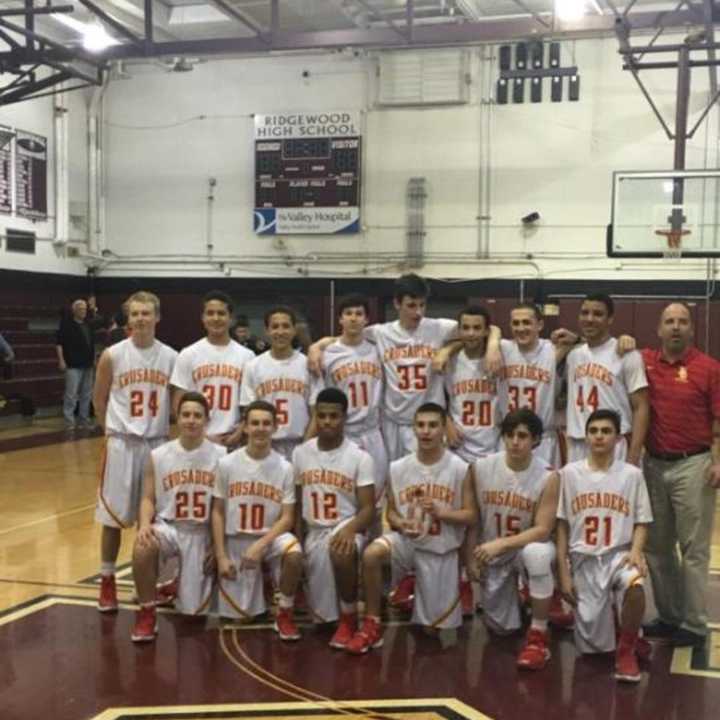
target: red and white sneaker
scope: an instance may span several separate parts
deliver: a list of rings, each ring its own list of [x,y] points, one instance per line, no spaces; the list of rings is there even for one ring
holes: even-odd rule
[[[617,647],[615,661],[615,671],[614,675],[617,680],[621,681],[637,683],[641,680],[641,675],[636,654],[636,642],[635,638],[627,638],[622,635]]]
[[[164,583],[160,583],[156,585],[156,606],[169,606],[173,605],[178,593],[178,578],[176,577]]]
[[[517,664],[518,668],[534,670],[539,670],[544,668],[551,656],[548,646],[548,633],[540,630],[536,628],[530,627],[527,634],[525,645],[519,654],[517,660]]]
[[[369,649],[382,647],[383,643],[382,629],[379,620],[366,616],[360,629],[355,633],[350,641],[346,644],[345,648],[349,653],[358,655],[367,653]]]
[[[286,641],[293,641],[301,639],[301,635],[294,621],[292,610],[288,608],[279,608],[277,612],[274,627],[281,640]]]
[[[571,609],[567,609],[558,590],[553,594],[549,611],[548,618],[550,624],[561,629],[572,629],[574,625],[574,614]]]
[[[471,582],[468,580],[460,580],[460,598],[462,614],[463,617],[470,617],[474,616],[475,612],[474,596]]]
[[[341,613],[339,623],[337,628],[329,643],[330,647],[337,649],[345,649],[348,644],[353,637],[357,630],[357,613]]]
[[[401,579],[396,588],[389,594],[388,601],[391,606],[405,612],[412,612],[414,598],[415,580],[415,575],[407,575]]]
[[[131,634],[131,638],[133,642],[151,642],[155,640],[158,629],[156,615],[156,611],[154,606],[141,607],[137,613],[134,627]]]
[[[100,612],[116,612],[118,608],[117,593],[114,575],[101,575],[100,593],[97,607]]]

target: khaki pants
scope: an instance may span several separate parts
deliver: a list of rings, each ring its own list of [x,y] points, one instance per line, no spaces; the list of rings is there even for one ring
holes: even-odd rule
[[[646,456],[643,464],[655,521],[650,525],[646,553],[660,619],[664,622],[680,626],[697,634],[707,634],[706,594],[710,555],[710,545],[715,509],[715,490],[706,484],[706,475],[711,462],[710,452],[675,461],[663,461]]]

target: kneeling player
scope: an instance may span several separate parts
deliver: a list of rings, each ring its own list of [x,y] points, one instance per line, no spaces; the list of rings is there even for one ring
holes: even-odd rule
[[[463,460],[443,447],[446,418],[445,409],[434,403],[425,403],[416,410],[413,427],[418,446],[417,451],[391,463],[388,490],[388,520],[394,531],[382,536],[369,545],[363,556],[363,573],[365,589],[366,613],[362,627],[347,646],[349,653],[361,654],[383,643],[380,621],[380,609],[383,566],[390,563],[394,582],[414,569],[416,579],[412,621],[432,629],[457,628],[462,622],[459,593],[459,550],[465,535],[466,527],[473,524],[477,517],[468,465]]]
[[[518,594],[518,574],[522,573],[527,576],[532,608],[532,619],[525,645],[518,658],[517,665],[522,668],[537,669],[544,667],[550,656],[547,633],[548,617],[554,587],[552,565],[556,555],[553,543],[548,541],[553,530],[558,499],[558,475],[533,453],[533,448],[542,438],[543,427],[540,418],[528,409],[524,408],[510,413],[502,421],[501,432],[505,450],[476,461],[474,468],[476,497],[480,508],[480,544],[476,545],[476,528],[469,532],[467,566],[471,569],[476,562],[483,580],[483,606],[485,622],[491,630],[502,634],[516,631],[521,627],[520,606]]]
[[[296,640],[301,637],[293,619],[294,598],[302,569],[302,552],[297,538],[291,533],[295,520],[295,495],[292,467],[281,455],[272,449],[272,438],[277,428],[275,406],[265,401],[254,401],[247,406],[245,416],[246,445],[223,458],[219,466],[219,476],[214,493],[212,516],[212,528],[220,582],[219,612],[221,616],[249,618],[267,611],[263,588],[262,563],[269,564],[273,580],[280,592],[275,628],[282,640]]]
[[[307,601],[318,622],[341,620],[330,642],[331,647],[343,650],[357,628],[357,594],[359,557],[364,543],[363,535],[373,521],[375,490],[373,461],[369,454],[344,437],[344,424],[348,407],[347,397],[340,389],[328,388],[318,393],[315,409],[317,436],[296,448],[293,454],[295,477],[302,499],[302,515],[307,527],[304,545],[306,557]],[[338,614],[338,594],[340,610]]]
[[[131,640],[138,642],[154,640],[157,631],[155,605],[159,561],[178,557],[181,570],[175,608],[186,614],[202,614],[208,609],[212,588],[212,549],[209,529],[210,507],[220,458],[225,455],[225,449],[207,440],[205,434],[209,411],[206,398],[201,393],[189,392],[180,397],[178,408],[179,437],[153,450],[146,465],[138,531],[133,554],[133,572],[140,606]]]
[[[619,680],[638,682],[641,676],[637,660],[638,636],[645,608],[643,579],[648,573],[643,551],[647,535],[647,524],[652,522],[652,511],[642,471],[633,465],[614,459],[615,446],[620,436],[620,418],[614,411],[603,409],[591,413],[585,426],[589,455],[587,459],[569,464],[559,471],[561,482],[557,532],[558,574],[563,596],[575,606],[575,640],[577,648],[584,653],[609,652],[616,648],[615,677]],[[619,641],[616,641],[616,613],[619,614]]]

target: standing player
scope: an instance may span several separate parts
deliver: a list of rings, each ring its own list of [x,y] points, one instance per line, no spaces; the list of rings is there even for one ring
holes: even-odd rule
[[[575,643],[582,653],[609,652],[616,648],[615,611],[619,616],[620,634],[616,649],[615,676],[618,680],[638,682],[641,678],[637,660],[638,636],[645,608],[643,579],[648,573],[643,552],[647,536],[647,527],[653,518],[644,477],[637,467],[616,459],[615,447],[620,437],[621,424],[618,413],[602,408],[592,413],[587,422],[588,458],[567,465],[559,471],[561,483],[557,532],[558,574],[564,598],[575,605]]]
[[[275,405],[277,429],[273,437],[273,448],[287,459],[291,458],[293,450],[302,441],[310,419],[309,401],[310,381],[306,356],[294,349],[292,343],[296,333],[296,316],[293,310],[284,306],[276,306],[265,313],[265,327],[271,343],[271,349],[251,360],[245,367],[242,380],[240,404],[244,407],[256,400],[265,400]]]
[[[121,530],[132,526],[137,519],[142,487],[142,474],[150,452],[168,438],[170,411],[170,380],[177,355],[176,351],[155,339],[155,328],[160,319],[160,302],[154,294],[147,292],[136,292],[127,299],[128,323],[131,333],[129,338],[106,349],[98,362],[93,398],[96,417],[107,437],[95,520],[102,524],[101,543],[101,584],[98,608],[101,612],[117,611],[115,565],[121,542]]]
[[[232,301],[224,292],[212,291],[203,298],[202,323],[207,333],[206,337],[183,349],[178,356],[171,380],[175,389],[173,400],[176,407],[185,391],[201,391],[209,402],[210,418],[207,430],[209,440],[225,446],[232,446],[238,443],[242,432],[239,426],[240,389],[244,365],[255,357],[254,353],[231,339],[229,332],[233,308]]]
[[[344,424],[349,402],[343,392],[335,388],[327,388],[318,394],[315,411],[318,435],[295,449],[293,456],[296,483],[302,499],[302,515],[307,527],[304,543],[307,580],[307,602],[319,622],[331,622],[341,618],[337,629],[330,642],[331,647],[343,649],[352,637],[357,627],[357,592],[359,559],[363,544],[363,534],[374,519],[374,473],[372,457],[344,436]],[[338,595],[340,610],[338,614]]]
[[[246,408],[245,424],[248,440],[246,446],[221,459],[218,482],[215,487],[212,515],[213,538],[220,579],[220,600],[219,611],[221,616],[250,618],[266,611],[261,563],[269,563],[274,581],[280,592],[275,628],[282,640],[296,640],[301,637],[293,619],[294,598],[302,569],[302,552],[298,541],[291,531],[295,522],[295,492],[292,466],[272,448],[272,436],[276,429],[276,408],[266,401],[255,401]]]
[[[497,381],[489,376],[485,363],[486,343],[491,324],[489,312],[484,308],[477,306],[468,306],[459,313],[458,320],[459,335],[463,346],[459,353],[451,359],[445,373],[445,388],[448,398],[447,440],[449,445],[466,462],[471,463],[480,457],[496,452],[500,435]]]
[[[494,631],[503,634],[518,630],[521,626],[518,574],[527,575],[532,608],[532,619],[525,645],[516,662],[520,668],[541,669],[550,657],[547,629],[554,584],[552,566],[556,554],[554,545],[549,540],[554,527],[558,498],[558,477],[532,450],[542,435],[542,422],[530,409],[522,408],[507,415],[502,422],[502,434],[505,450],[476,461],[474,468],[475,495],[480,508],[480,544],[476,544],[477,532],[474,527],[469,533],[467,567],[471,568],[476,564],[483,569],[483,607],[485,623]]]
[[[584,344],[570,352],[567,359],[567,378],[568,384],[567,409],[568,458],[572,462],[586,457],[585,429],[588,417],[597,409],[609,409],[618,413],[621,423],[621,436],[615,447],[616,457],[635,465],[639,464],[649,424],[649,405],[646,374],[640,352],[632,351],[620,356],[617,350],[617,339],[609,335],[614,313],[614,303],[608,295],[596,294],[587,296],[581,305],[579,323]]]
[[[417,577],[413,611],[413,622],[432,628],[457,628],[462,622],[459,593],[459,549],[465,536],[466,527],[472,525],[477,517],[468,465],[460,458],[443,447],[446,413],[442,407],[434,403],[426,403],[417,408],[414,425],[418,446],[418,451],[391,463],[388,493],[388,520],[394,531],[382,536],[369,545],[363,556],[363,575],[365,590],[366,612],[363,624],[347,646],[349,652],[359,655],[383,644],[380,616],[383,566],[390,564],[395,579],[414,569]]]
[[[134,642],[153,641],[157,633],[155,600],[159,561],[178,557],[181,570],[175,604],[179,612],[196,615],[206,612],[210,602],[213,583],[209,565],[213,557],[210,533],[210,509],[216,480],[218,463],[224,451],[204,437],[210,410],[206,398],[200,393],[188,392],[179,399],[177,412],[179,437],[153,450],[146,465],[138,528],[133,557],[133,572],[140,608],[131,637]]]
[[[345,426],[345,436],[371,455],[374,463],[376,504],[381,501],[388,468],[388,458],[380,428],[380,411],[383,393],[383,370],[376,346],[364,339],[363,331],[368,322],[369,308],[367,299],[358,295],[351,295],[340,300],[338,307],[339,323],[342,330],[341,336],[324,350],[322,357],[322,374],[314,380],[312,385],[311,404],[314,404],[319,392],[326,387],[334,387],[344,392],[349,401]]]
[[[555,345],[547,339],[539,338],[543,327],[543,318],[537,306],[531,303],[521,303],[511,310],[510,324],[513,340],[502,340],[500,345],[503,358],[501,393],[502,399],[501,412],[505,414],[527,407],[541,419],[544,432],[535,453],[547,464],[554,466],[559,464],[555,426],[556,365],[565,358],[571,346],[565,343]]]

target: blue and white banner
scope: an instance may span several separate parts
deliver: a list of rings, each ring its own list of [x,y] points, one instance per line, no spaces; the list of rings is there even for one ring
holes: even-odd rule
[[[359,208],[355,207],[340,208],[336,207],[328,208],[263,208],[255,209],[254,216],[254,229],[257,234],[267,235],[282,234],[325,234],[356,233],[360,231],[359,220]]]

